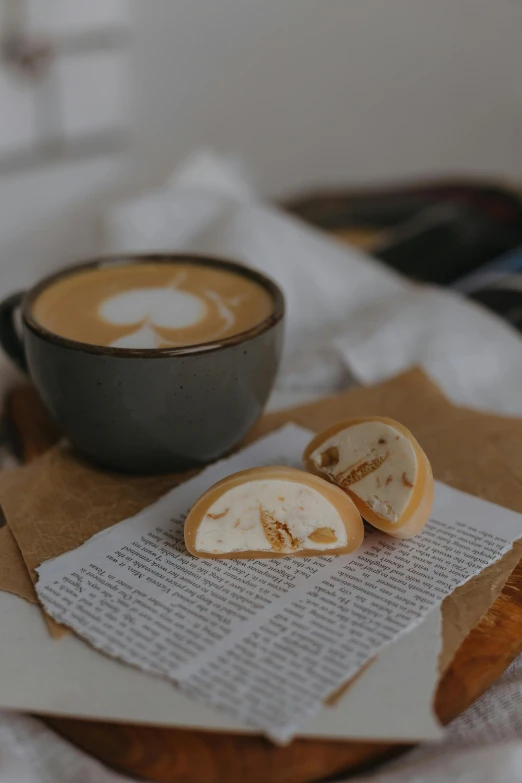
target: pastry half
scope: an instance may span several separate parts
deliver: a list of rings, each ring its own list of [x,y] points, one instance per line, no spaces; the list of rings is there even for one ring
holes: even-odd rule
[[[247,558],[330,555],[350,553],[359,547],[364,537],[364,527],[360,514],[352,500],[340,489],[316,475],[284,466],[268,466],[241,471],[222,480],[205,492],[192,508],[185,522],[185,544],[191,554],[204,558]]]
[[[303,459],[307,469],[331,482],[344,491],[354,502],[365,520],[380,530],[399,538],[411,538],[421,531],[429,518],[434,498],[434,482],[429,460],[410,431],[401,424],[389,418],[376,416],[346,420],[333,425],[317,435],[306,448]]]

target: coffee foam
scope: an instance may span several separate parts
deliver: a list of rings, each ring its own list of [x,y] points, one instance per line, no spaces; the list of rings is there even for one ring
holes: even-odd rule
[[[33,306],[33,316],[42,326],[59,335],[85,343],[122,348],[157,348],[195,345],[225,338],[249,329],[264,320],[273,310],[273,300],[263,286],[240,274],[203,264],[159,263],[151,262],[95,268],[62,278],[42,292]]]

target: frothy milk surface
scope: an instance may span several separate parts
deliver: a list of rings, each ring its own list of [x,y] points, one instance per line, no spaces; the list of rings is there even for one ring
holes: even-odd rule
[[[188,346],[226,338],[254,327],[270,315],[274,307],[272,297],[263,286],[245,276],[227,270],[201,264],[143,262],[132,264],[122,264],[81,271],[62,278],[42,291],[32,306],[32,315],[39,324],[57,335],[88,344],[126,348],[159,348]]]

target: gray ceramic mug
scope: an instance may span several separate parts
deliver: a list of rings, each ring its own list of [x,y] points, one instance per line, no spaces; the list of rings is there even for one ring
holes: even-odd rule
[[[12,295],[0,304],[0,342],[11,359],[29,374],[50,414],[76,449],[104,467],[125,472],[152,473],[180,470],[212,461],[227,453],[242,440],[261,414],[274,382],[282,349],[284,310],[284,297],[276,284],[258,272],[231,261],[192,255],[164,254],[100,259],[72,267],[45,279],[29,291]],[[243,275],[262,285],[271,295],[273,306],[271,314],[255,327],[222,340],[183,348],[125,349],[86,344],[61,337],[42,327],[32,317],[32,305],[42,290],[64,276],[119,260],[129,263],[171,263],[175,261],[208,265]],[[15,313],[21,307],[22,334],[15,325]]]

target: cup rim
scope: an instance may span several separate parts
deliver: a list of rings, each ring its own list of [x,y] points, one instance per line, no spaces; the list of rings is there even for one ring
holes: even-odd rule
[[[235,260],[202,254],[177,252],[163,253],[131,253],[109,254],[86,261],[71,265],[41,280],[27,292],[22,302],[21,311],[23,323],[37,336],[62,347],[86,352],[98,355],[125,358],[162,358],[205,353],[244,343],[267,331],[280,322],[285,313],[285,298],[279,286],[269,277]],[[203,265],[235,272],[260,284],[267,290],[273,300],[273,310],[264,320],[246,330],[222,339],[207,341],[193,345],[161,348],[122,348],[92,344],[71,339],[52,332],[39,323],[32,315],[32,307],[36,299],[45,289],[59,280],[85,270],[116,265],[125,265],[148,262],[159,263],[179,263]]]

